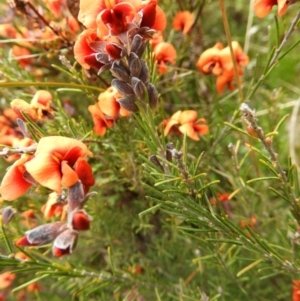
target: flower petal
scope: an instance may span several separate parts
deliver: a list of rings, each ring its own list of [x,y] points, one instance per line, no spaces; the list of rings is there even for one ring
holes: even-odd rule
[[[187,133],[186,134],[187,136],[192,139],[196,141],[199,141],[200,139],[196,131],[195,131],[192,123],[187,123],[183,125],[182,124],[179,128],[179,131],[183,134]]]

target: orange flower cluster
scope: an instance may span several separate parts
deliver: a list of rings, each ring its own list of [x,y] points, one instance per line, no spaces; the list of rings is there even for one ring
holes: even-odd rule
[[[231,55],[229,45],[225,49],[221,43],[216,43],[213,47],[206,50],[202,53],[197,62],[196,65],[199,70],[206,75],[211,74],[217,76],[216,85],[217,92],[220,94],[223,92],[225,86],[227,85],[228,89],[233,90],[233,81],[235,78],[234,66]],[[243,51],[241,47],[237,41],[233,41],[232,46],[234,57],[236,61],[237,67],[238,75],[243,75],[243,71],[241,67],[245,66],[249,63],[249,58]]]
[[[51,93],[45,90],[40,90],[38,91],[37,91],[32,99],[30,104],[25,101],[20,99],[16,99],[11,102],[11,106],[13,110],[16,114],[17,118],[24,120],[22,113],[25,113],[31,120],[35,121],[39,120],[43,120],[48,117],[48,118],[52,118],[53,114],[53,110],[51,106],[52,98],[52,97]]]
[[[54,215],[61,216],[61,220],[67,218],[67,222],[56,222],[39,226],[26,232],[24,237],[20,238],[16,243],[19,246],[37,246],[53,242],[53,254],[58,257],[72,252],[76,245],[80,231],[88,230],[92,219],[83,208],[86,202],[93,193],[88,193],[89,189],[95,182],[91,167],[84,158],[91,155],[85,144],[77,140],[71,138],[55,136],[41,138],[38,144],[29,149],[25,149],[25,154],[10,167],[3,179],[0,188],[0,192],[4,200],[13,200],[21,196],[33,185],[41,185],[54,191],[54,193],[49,195],[47,203],[43,206],[42,211],[46,219],[50,218]],[[7,224],[14,214],[12,208],[8,207],[2,213],[5,224]],[[34,215],[32,210],[28,210],[21,215],[27,218],[27,221],[31,222]],[[61,197],[62,189],[67,187],[68,191],[67,198]],[[30,224],[31,227],[36,224]]]
[[[110,65],[114,60],[119,59],[125,54],[125,46],[133,42],[127,39],[133,39],[126,33],[138,34],[146,38],[151,38],[147,32],[148,29],[163,30],[166,25],[166,20],[163,12],[154,0],[149,1],[133,0],[114,0],[110,1],[98,0],[82,0],[80,3],[80,9],[78,19],[86,28],[79,36],[74,47],[75,58],[85,69],[93,68],[103,70],[105,65]]]
[[[254,5],[254,10],[256,14],[259,18],[263,18],[264,17],[270,13],[273,7],[273,6],[277,5],[278,7],[278,15],[281,16],[285,13],[289,5],[296,2],[298,0],[255,0]]]
[[[98,103],[89,106],[88,109],[92,116],[94,124],[94,129],[95,133],[101,136],[105,134],[108,127],[112,127],[115,120],[116,120],[120,117],[124,117],[129,116],[130,112],[123,108],[117,100],[123,98],[114,87],[109,87],[106,91],[100,94],[98,99]]]
[[[198,115],[196,111],[192,110],[187,110],[183,111],[179,110],[174,114],[170,118],[163,121],[164,131],[165,136],[171,133],[176,134],[185,134],[192,139],[196,141],[200,140],[199,136],[204,135],[208,133],[209,129],[208,125],[206,124],[206,120],[203,118],[198,119],[197,115]]]
[[[67,39],[71,41],[80,28],[79,23],[71,13],[68,8],[66,0],[45,0],[45,5],[47,6],[47,10],[41,11],[43,10],[37,9],[39,16],[32,12],[30,5],[32,5],[30,2],[26,3],[22,9],[24,13],[29,21],[26,27],[19,27],[16,29],[11,24],[11,19],[15,13],[13,10],[11,13],[11,17],[8,17],[5,24],[0,24],[0,36],[6,38],[15,40],[15,44],[12,48],[12,55],[22,68],[30,70],[32,74],[40,75],[44,71],[39,67],[33,70],[34,64],[34,52],[36,52],[37,46],[48,52],[51,47],[55,52],[60,48],[65,48]],[[37,22],[37,26],[33,26],[37,19],[44,19],[40,22]],[[54,15],[58,22],[53,22],[53,15]],[[48,14],[49,8],[53,14]],[[72,45],[70,41],[68,45]]]

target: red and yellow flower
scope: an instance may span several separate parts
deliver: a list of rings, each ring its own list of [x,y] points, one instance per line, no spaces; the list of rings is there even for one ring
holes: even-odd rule
[[[185,134],[192,139],[196,141],[200,140],[199,136],[207,134],[209,130],[208,126],[204,118],[200,118],[198,119],[197,115],[198,115],[196,111],[192,110],[188,110],[182,111],[180,110],[171,116],[171,118],[163,121],[164,131],[165,136],[171,133],[178,134]]]

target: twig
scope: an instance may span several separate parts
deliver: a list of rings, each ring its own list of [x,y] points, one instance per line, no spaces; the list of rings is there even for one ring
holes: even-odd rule
[[[296,16],[292,22],[290,27],[286,34],[285,35],[281,43],[278,48],[277,48],[271,61],[268,67],[270,68],[273,64],[278,63],[276,62],[278,58],[278,57],[284,46],[288,40],[293,31],[294,31],[297,24],[300,18],[300,10],[299,10]]]
[[[291,187],[285,172],[282,167],[278,160],[278,154],[274,152],[274,151],[271,144],[268,140],[264,135],[263,129],[257,125],[257,122],[255,116],[255,111],[250,108],[247,104],[243,103],[240,108],[243,114],[243,117],[252,128],[255,132],[260,141],[262,142],[265,148],[269,154],[274,167],[276,168],[279,174],[279,178],[281,179],[289,194],[293,202],[293,206],[296,211],[298,216],[300,216],[299,207],[299,201],[295,195]]]

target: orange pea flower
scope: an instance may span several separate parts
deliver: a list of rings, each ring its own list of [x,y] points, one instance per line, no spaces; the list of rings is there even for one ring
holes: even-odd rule
[[[177,56],[176,50],[172,44],[166,42],[162,42],[158,44],[157,44],[154,49],[153,51],[155,56],[154,57],[158,64],[158,72],[161,74],[165,74],[167,71],[167,65],[165,64],[170,64],[175,65],[176,56]]]
[[[169,133],[180,134],[185,134],[192,139],[196,141],[200,141],[199,135],[203,135],[207,134],[209,129],[204,118],[197,119],[197,112],[193,110],[188,110],[184,111],[179,111],[172,115],[171,118],[163,121],[164,129],[164,136],[168,135]]]
[[[100,94],[98,98],[99,102],[98,103],[100,109],[105,115],[109,119],[116,119],[121,116],[121,117],[125,117],[131,114],[130,113],[130,112],[121,107],[119,103],[117,101],[118,98],[122,98],[122,95],[119,93],[117,91],[114,87],[109,87],[106,91]]]
[[[113,126],[114,121],[112,120],[107,119],[104,114],[101,110],[98,102],[97,104],[91,105],[88,108],[88,109],[92,116],[92,117],[94,124],[94,128],[95,133],[101,136],[105,135],[106,131],[106,129]]]
[[[173,22],[173,28],[176,30],[180,30],[185,35],[189,32],[193,25],[195,20],[195,18],[194,14],[188,11],[179,11],[175,16]]]
[[[1,290],[6,288],[10,286],[13,282],[16,276],[17,275],[13,274],[9,271],[5,272],[0,274],[0,288]]]
[[[62,187],[72,187],[80,178],[74,169],[76,164],[79,159],[84,159],[84,157],[91,154],[85,144],[80,141],[71,138],[58,136],[42,137],[39,142],[33,159],[26,163],[25,166],[28,173],[32,176],[35,181],[59,194],[61,193]],[[88,170],[89,177],[93,177],[91,174],[91,170]]]
[[[263,18],[264,17],[271,12],[272,9],[274,5],[278,5],[278,15],[281,16],[286,12],[288,5],[289,4],[294,2],[296,1],[280,0],[255,0],[254,5],[254,9],[255,13],[259,18]]]
[[[207,74],[214,74],[217,78],[216,85],[217,91],[220,95],[223,91],[226,84],[231,91],[233,88],[233,82],[236,78],[234,69],[234,65],[232,60],[229,46],[224,49],[222,43],[217,43],[217,44],[203,52],[197,61],[196,66],[202,73]],[[249,61],[249,57],[244,53],[241,47],[238,42],[234,41],[232,43],[232,48],[234,56],[236,62],[238,75],[243,75],[243,71],[241,67],[243,67],[247,65]]]
[[[19,119],[25,120],[21,113],[22,112],[26,114],[30,119],[34,121],[46,119],[44,118],[48,117],[52,117],[53,111],[51,107],[52,97],[51,93],[45,90],[38,90],[32,99],[30,104],[25,101],[20,99],[16,99],[14,100],[10,103],[13,110]]]
[[[292,301],[300,301],[300,280],[293,280],[293,286],[292,288],[293,292],[292,297]]]

